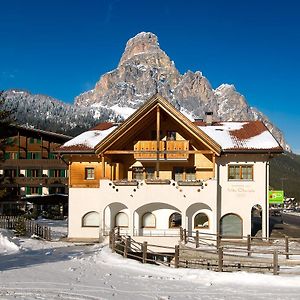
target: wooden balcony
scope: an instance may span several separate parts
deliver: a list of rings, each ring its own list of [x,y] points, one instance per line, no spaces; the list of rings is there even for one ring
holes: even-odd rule
[[[58,159],[7,159],[7,160],[0,162],[1,169],[2,168],[16,168],[23,169],[32,168],[53,169],[67,169],[66,165],[62,160]]]
[[[45,177],[15,177],[14,179],[14,183],[23,186],[29,186],[34,185],[32,186],[39,185],[45,186],[56,185],[67,185],[68,183],[68,178],[62,177],[56,177],[58,178],[52,177],[49,178]]]
[[[146,159],[157,160],[157,150],[159,150],[159,159],[161,160],[184,159],[188,159],[189,153],[188,154],[189,146],[189,140],[180,140],[176,141],[159,141],[159,149],[157,149],[157,141],[139,141],[135,143],[134,148],[135,153],[133,158],[142,160]]]

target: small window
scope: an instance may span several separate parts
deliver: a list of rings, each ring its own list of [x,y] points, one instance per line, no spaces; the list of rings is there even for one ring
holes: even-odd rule
[[[187,168],[186,171],[186,180],[196,180],[196,173],[195,168]]]
[[[133,167],[132,170],[132,179],[141,180],[145,179],[144,178],[144,175],[143,174],[144,168],[142,167]]]
[[[171,140],[170,141],[174,140],[175,142],[176,138],[176,132],[174,131],[167,131],[167,140]]]
[[[253,165],[229,165],[228,168],[228,179],[231,180],[253,180]]]
[[[89,180],[94,179],[95,179],[95,175],[94,168],[85,168],[85,179]]]
[[[89,212],[83,216],[82,221],[82,227],[99,227],[100,220],[99,219],[99,213],[98,213],[94,211],[93,212]]]
[[[176,181],[180,181],[184,180],[184,168],[178,167],[177,167],[173,169],[173,179]]]
[[[156,222],[155,217],[152,213],[148,212],[149,213],[145,213],[142,218],[142,227],[145,228],[155,228],[156,226]]]
[[[209,228],[209,221],[208,216],[204,213],[199,213],[195,216],[194,221],[194,227],[197,228]]]
[[[176,228],[180,227],[182,223],[181,214],[179,213],[174,213],[170,215],[169,220],[169,228]]]
[[[146,179],[152,180],[150,179],[155,179],[155,171],[154,167],[146,167],[145,172],[146,170]]]
[[[127,229],[128,225],[128,218],[127,214],[123,212],[120,212],[116,215],[115,220],[115,226],[118,227],[126,227]]]

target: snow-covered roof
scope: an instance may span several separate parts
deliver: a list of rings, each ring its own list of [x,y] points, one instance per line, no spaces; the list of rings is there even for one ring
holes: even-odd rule
[[[115,125],[111,123],[102,123],[97,126],[91,130],[82,133],[64,144],[60,147],[59,146],[58,151],[78,151],[93,150],[96,145],[98,144],[107,136],[114,130],[118,127]]]
[[[258,121],[249,121],[245,122],[223,122],[215,123],[209,126],[202,125],[197,127],[207,134],[211,138],[218,143],[221,147],[223,151],[230,150],[282,150],[280,146],[276,140],[270,132],[262,122]]]

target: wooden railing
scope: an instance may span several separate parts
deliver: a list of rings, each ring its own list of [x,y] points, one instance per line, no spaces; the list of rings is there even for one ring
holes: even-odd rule
[[[159,149],[157,149],[157,141],[150,140],[152,141],[139,141],[134,144],[134,149],[137,153],[133,154],[135,159],[157,159],[157,151],[159,151],[159,159],[187,159],[189,155],[187,151],[189,150],[189,140],[169,141],[159,141]]]
[[[51,239],[51,228],[46,226],[42,226],[31,220],[26,219],[22,217],[16,216],[0,216],[0,228],[8,229],[17,231],[17,233],[21,235],[23,234],[27,236],[35,235],[43,239],[50,241]],[[18,232],[19,231],[25,231],[22,233]]]
[[[136,241],[127,235],[123,235],[119,228],[115,228],[109,232],[109,246],[113,252],[117,252],[125,257],[136,259],[144,263],[150,263],[161,264],[177,268],[181,267],[188,268],[203,268],[219,272],[243,270],[258,272],[271,272],[277,276],[284,266],[287,266],[285,273],[293,274],[293,267],[299,267],[300,260],[290,258],[292,257],[299,256],[300,252],[291,251],[289,247],[291,241],[300,243],[300,239],[285,237],[284,239],[269,239],[269,241],[264,241],[260,238],[247,236],[240,240],[223,240],[220,235],[196,232],[189,232],[181,227],[180,234],[180,239],[181,243],[172,247],[150,244],[145,241],[142,243]],[[278,243],[271,243],[276,240]]]

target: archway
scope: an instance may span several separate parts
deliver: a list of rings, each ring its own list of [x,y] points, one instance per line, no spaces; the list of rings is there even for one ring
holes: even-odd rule
[[[188,219],[188,231],[191,232],[197,230],[208,230],[213,231],[215,226],[214,226],[213,222],[214,218],[213,219],[212,209],[207,204],[199,202],[200,203],[195,203],[189,206],[186,211],[186,215]],[[209,223],[209,229],[206,225],[200,228],[199,224],[196,224],[195,221],[200,221],[198,217],[198,220],[195,220],[196,215],[200,214],[200,213],[204,214],[207,216]]]
[[[228,213],[221,218],[220,223],[220,232],[222,237],[229,238],[242,238],[243,234],[243,223],[242,219],[239,215],[232,213]]]
[[[262,230],[262,209],[261,205],[257,204],[258,205],[254,205],[251,210],[251,236],[254,236],[260,233],[258,232]]]

